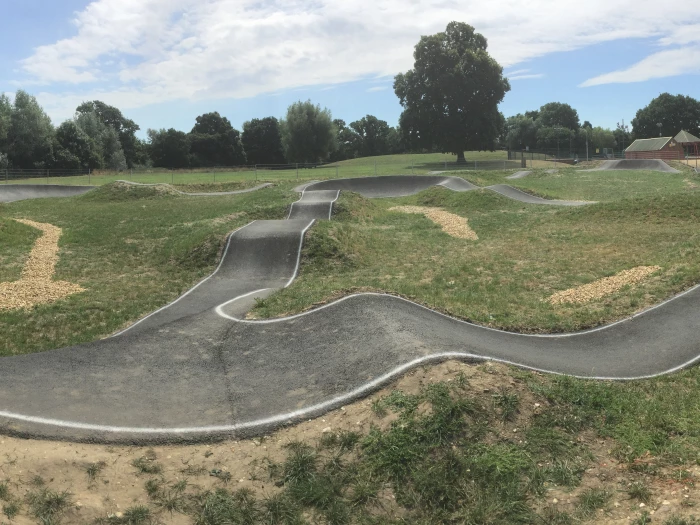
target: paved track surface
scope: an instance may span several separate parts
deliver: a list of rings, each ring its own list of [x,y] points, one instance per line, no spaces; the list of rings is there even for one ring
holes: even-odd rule
[[[519,171],[505,178],[508,179],[518,179],[523,178],[527,176],[532,172],[530,171]]]
[[[0,187],[0,202],[6,203],[29,199],[44,198],[69,197],[83,194],[93,189],[95,186],[75,186],[28,184],[2,184]]]
[[[679,171],[673,168],[663,161],[658,159],[622,159],[618,160],[608,160],[603,162],[596,168],[582,171],[596,171],[619,170],[647,170],[671,173],[680,173]]]
[[[561,206],[578,206],[590,204],[592,202],[580,201],[554,200],[541,198],[524,192],[511,186],[501,184],[489,186],[486,188],[515,200],[530,204],[537,204]]]
[[[297,274],[303,237],[315,219],[326,219],[339,190],[348,189],[386,197],[391,192],[379,177],[375,188],[370,180],[332,181],[307,186],[300,200],[291,207],[289,221],[255,221],[231,234],[219,269],[182,297],[112,338],[72,347],[30,355],[4,358],[0,370],[0,432],[33,437],[87,441],[132,443],[192,441],[259,434],[288,423],[315,416],[363,396],[415,365],[453,358],[471,360],[496,359],[535,369],[584,377],[633,378],[671,372],[694,362],[700,352],[696,329],[700,321],[700,287],[628,320],[589,332],[554,336],[528,336],[497,331],[459,321],[396,297],[378,294],[355,295],[310,312],[288,318],[256,322],[241,320],[255,299],[290,284]],[[393,190],[400,196],[421,190],[425,184],[441,184],[469,190],[468,182],[440,177],[401,185],[396,178]]]

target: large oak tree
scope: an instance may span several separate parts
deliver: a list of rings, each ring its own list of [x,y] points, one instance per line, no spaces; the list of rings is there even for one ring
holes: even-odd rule
[[[400,119],[400,125],[407,144],[424,149],[436,149],[456,154],[459,161],[464,161],[464,150],[491,150],[502,131],[504,120],[498,109],[498,105],[510,88],[508,81],[503,75],[503,68],[487,53],[487,39],[468,24],[451,21],[444,32],[421,38],[414,51],[414,69],[395,76],[394,89],[404,109]]]

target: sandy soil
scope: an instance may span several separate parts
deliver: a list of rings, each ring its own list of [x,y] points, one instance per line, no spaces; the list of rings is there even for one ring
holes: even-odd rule
[[[469,227],[467,219],[458,215],[450,213],[438,208],[415,206],[398,206],[389,208],[389,211],[398,211],[408,213],[422,214],[432,221],[440,226],[445,233],[454,237],[471,240],[478,240],[477,234]]]
[[[658,266],[641,266],[620,272],[613,276],[600,279],[588,284],[558,292],[554,294],[549,298],[549,302],[554,305],[566,303],[582,303],[592,301],[613,293],[628,285],[638,284],[654,273],[662,269]]]

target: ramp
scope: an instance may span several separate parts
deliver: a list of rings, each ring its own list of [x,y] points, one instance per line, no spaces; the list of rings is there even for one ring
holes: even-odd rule
[[[95,188],[94,186],[74,186],[62,185],[16,184],[2,184],[0,187],[0,202],[8,203],[22,200],[42,198],[70,197],[83,194]]]
[[[597,171],[620,170],[643,170],[656,171],[668,173],[681,173],[662,160],[656,159],[620,159],[618,160],[608,160],[603,162],[596,168],[582,171]]]

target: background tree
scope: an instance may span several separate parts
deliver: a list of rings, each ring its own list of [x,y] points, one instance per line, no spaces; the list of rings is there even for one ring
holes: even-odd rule
[[[334,119],[332,122],[336,132],[336,147],[330,155],[329,160],[334,162],[336,161],[354,158],[358,156],[359,143],[360,139],[356,132],[347,126],[345,121],[341,119]]]
[[[154,167],[174,168],[181,168],[188,167],[190,156],[190,137],[186,133],[171,128],[158,130],[149,129],[147,132],[149,140],[149,149]]]
[[[330,153],[337,148],[336,130],[333,124],[331,113],[327,108],[321,109],[319,105],[314,105],[309,101],[304,102],[299,101],[289,106],[285,118],[280,121],[280,131],[287,161],[295,163],[314,163],[328,159]]]
[[[542,106],[538,112],[537,120],[540,127],[555,127],[560,126],[572,130],[577,130],[581,127],[577,111],[568,104],[556,102],[550,102]]]
[[[117,131],[112,127],[104,123],[101,117],[96,112],[88,111],[76,113],[75,120],[77,125],[90,139],[92,143],[93,153],[90,158],[88,167],[92,169],[107,169],[116,171],[120,171],[126,169],[128,165]]]
[[[245,151],[248,163],[253,164],[284,164],[285,160],[278,120],[274,117],[266,117],[262,119],[253,119],[243,124],[242,141],[243,147]]]
[[[10,166],[17,168],[45,168],[50,166],[53,160],[53,143],[54,129],[50,119],[38,103],[35,97],[31,96],[22,90],[17,90],[10,117],[10,123],[7,133],[7,152]]]
[[[12,108],[12,104],[9,98],[4,94],[0,93],[0,169],[6,169],[9,163],[8,154],[8,135],[11,123]]]
[[[134,121],[125,117],[118,108],[106,104],[98,100],[82,103],[76,110],[77,114],[92,113],[96,114],[102,123],[116,132],[125,160],[126,164],[130,169],[137,163],[138,149],[140,145],[136,133],[140,128]]]
[[[102,167],[103,160],[101,152],[95,142],[78,125],[75,120],[69,120],[64,122],[56,129],[54,149],[54,167],[65,169],[87,169],[91,168]]]
[[[537,126],[535,121],[532,117],[521,114],[510,117],[506,120],[505,131],[505,143],[508,148],[512,150],[519,150],[524,149],[528,146],[534,149],[537,143]]]
[[[636,115],[632,122],[632,130],[635,138],[651,138],[659,136],[659,129],[656,123],[661,123],[661,136],[675,136],[679,131],[684,130],[696,136],[700,136],[700,101],[688,96],[678,95],[674,96],[668,93],[664,93],[653,99],[646,107],[637,111]]]
[[[195,166],[229,166],[242,165],[246,163],[246,158],[239,131],[234,129],[227,117],[221,117],[218,112],[210,112],[197,117],[195,125],[190,133],[189,141],[192,158],[190,163]]]
[[[395,77],[394,89],[404,109],[400,122],[404,136],[412,143],[425,148],[435,145],[443,151],[456,154],[459,161],[464,161],[464,150],[492,150],[502,128],[503,119],[497,107],[510,87],[501,67],[487,52],[487,39],[465,23],[450,22],[444,32],[421,38],[414,51],[414,69]]]
[[[350,128],[357,134],[357,150],[360,157],[383,155],[388,154],[390,128],[386,121],[380,120],[372,115],[367,115],[361,119],[350,124]]]

